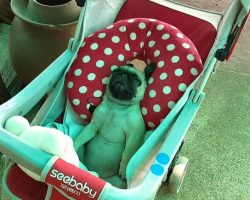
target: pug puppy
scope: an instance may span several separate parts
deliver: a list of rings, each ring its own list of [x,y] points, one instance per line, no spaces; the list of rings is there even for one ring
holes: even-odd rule
[[[151,64],[145,67],[144,72],[140,71],[131,64],[121,66],[113,71],[106,88],[106,92],[100,105],[95,110],[91,122],[83,129],[74,142],[74,147],[77,151],[84,144],[83,161],[84,163],[89,170],[97,172],[100,177],[109,182],[116,187],[125,188],[126,184],[125,177],[127,164],[131,158],[142,144],[143,137],[146,131],[140,107],[140,102],[143,98],[147,86],[147,82],[155,68],[154,64]]]

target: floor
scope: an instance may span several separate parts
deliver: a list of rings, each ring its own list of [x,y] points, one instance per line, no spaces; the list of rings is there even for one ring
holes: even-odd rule
[[[216,72],[210,79],[205,89],[206,97],[187,135],[181,154],[189,158],[189,167],[181,191],[177,194],[169,194],[165,185],[162,185],[156,197],[157,200],[236,200],[250,200],[250,116],[250,59],[250,53],[248,45],[250,44],[250,22],[248,24],[240,39],[236,48],[235,53],[229,62],[221,64]],[[0,70],[3,64],[6,60],[7,50],[6,46],[8,26],[0,24]]]

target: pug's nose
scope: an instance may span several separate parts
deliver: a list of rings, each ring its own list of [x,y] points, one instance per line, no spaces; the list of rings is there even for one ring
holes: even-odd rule
[[[124,93],[125,88],[124,87],[121,83],[117,83],[116,85],[115,83],[115,89],[114,87],[115,91],[116,91],[120,93]]]

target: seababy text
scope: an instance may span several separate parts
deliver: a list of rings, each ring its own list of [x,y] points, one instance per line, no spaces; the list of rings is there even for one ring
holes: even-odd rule
[[[82,182],[78,182],[76,181],[74,176],[67,176],[63,173],[58,171],[59,170],[53,169],[51,172],[50,176],[53,178],[55,178],[58,180],[63,182],[61,185],[62,189],[66,190],[70,192],[79,196],[80,196],[81,193],[83,193],[87,195],[91,198],[95,198],[97,193],[97,191],[95,191],[88,186],[87,182],[83,183]]]

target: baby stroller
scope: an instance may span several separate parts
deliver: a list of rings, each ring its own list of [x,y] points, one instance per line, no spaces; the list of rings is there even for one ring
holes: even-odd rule
[[[203,89],[217,62],[222,61],[229,58],[249,14],[250,3],[246,0],[235,0],[231,2],[223,14],[213,13],[186,6],[172,1],[158,0],[117,0],[113,1],[95,0],[87,0],[80,16],[77,30],[74,39],[70,40],[68,49],[57,59],[40,75],[17,95],[0,106],[1,133],[0,142],[0,151],[12,160],[5,171],[3,182],[3,190],[9,198],[19,199],[153,199],[162,182],[166,181],[171,191],[178,192],[184,177],[187,166],[187,159],[178,155],[188,129],[204,97]],[[19,140],[4,129],[5,120],[14,115],[24,115],[32,109],[42,98],[48,94],[46,100],[31,123],[43,126],[55,121],[63,114],[63,123],[56,126],[74,138],[90,115],[87,110],[83,111],[76,108],[79,102],[78,94],[71,92],[72,84],[71,77],[78,77],[79,73],[77,62],[87,63],[93,60],[92,55],[84,55],[84,50],[87,44],[92,44],[101,33],[108,34],[110,30],[117,30],[122,26],[131,27],[135,24],[144,29],[151,24],[152,31],[166,31],[162,26],[162,21],[168,23],[167,27],[171,30],[171,34],[162,32],[160,39],[168,39],[174,35],[176,39],[186,41],[168,46],[169,52],[175,49],[179,43],[187,58],[185,64],[190,62],[195,65],[188,64],[189,75],[185,78],[186,82],[173,82],[163,85],[153,77],[146,96],[147,100],[142,103],[142,110],[147,128],[153,130],[145,142],[132,158],[127,167],[126,176],[128,183],[128,189],[119,189],[92,175],[64,161],[37,149],[35,149]],[[124,62],[136,58],[142,59],[146,62],[157,62],[157,68],[167,70],[163,66],[167,60],[159,60],[158,49],[152,51],[141,52],[140,48],[135,52],[136,46],[135,34],[127,36],[135,43],[130,43],[129,50],[134,49],[130,55],[119,58]],[[65,176],[74,177],[74,181],[80,183],[85,188],[66,187],[62,180],[51,178],[52,170],[56,170]],[[19,164],[42,177],[44,182],[35,181],[22,172],[15,163]],[[170,94],[172,89],[176,86],[175,100],[164,97],[153,98],[159,91],[152,92],[157,85],[166,94]],[[183,77],[185,73],[183,68],[170,68],[177,77]],[[166,74],[170,77],[171,71],[160,71],[158,75],[165,84]],[[150,109],[146,104],[148,100],[153,106],[153,117],[148,115]],[[88,67],[89,80],[93,79],[95,73]],[[151,41],[158,41],[151,38],[146,44],[147,48],[156,44]],[[171,56],[172,64],[181,60],[181,56],[177,57]],[[147,29],[145,36],[152,37],[157,34],[149,34]],[[163,113],[161,101],[167,105]],[[104,64],[99,62],[99,69]],[[154,102],[156,98],[161,102]],[[114,43],[118,40],[114,38]],[[111,52],[107,50],[107,55]],[[95,94],[99,96],[100,92]]]

